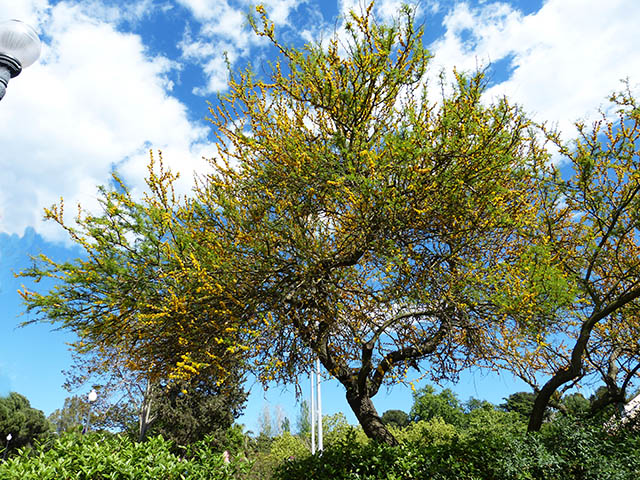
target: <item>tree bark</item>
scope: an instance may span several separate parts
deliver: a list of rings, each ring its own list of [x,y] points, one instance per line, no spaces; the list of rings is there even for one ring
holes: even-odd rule
[[[393,446],[398,445],[398,441],[395,438],[383,423],[371,399],[365,394],[359,392],[353,388],[347,388],[346,398],[364,431],[368,437],[378,442]]]
[[[151,416],[152,402],[152,389],[151,384],[152,383],[148,382],[143,396],[142,403],[140,408],[139,417],[139,430],[138,441],[141,442],[145,439],[147,432],[152,425],[155,421],[155,417]]]

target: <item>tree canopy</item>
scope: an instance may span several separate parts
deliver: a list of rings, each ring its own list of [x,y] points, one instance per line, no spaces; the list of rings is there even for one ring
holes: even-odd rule
[[[485,84],[482,73],[471,75],[458,74],[449,94],[444,94],[438,103],[429,102],[424,77],[430,57],[422,45],[422,30],[416,28],[408,8],[393,26],[377,25],[368,10],[361,15],[351,14],[346,43],[333,38],[325,46],[308,44],[301,50],[281,44],[260,6],[256,31],[274,44],[282,55],[263,81],[250,68],[232,77],[229,91],[210,112],[218,136],[219,158],[211,160],[215,172],[200,183],[185,223],[192,228],[205,256],[187,268],[205,270],[228,294],[229,315],[237,318],[252,346],[258,372],[264,381],[293,381],[308,370],[315,356],[346,389],[348,401],[368,436],[391,443],[395,440],[382,423],[371,401],[383,384],[404,381],[409,369],[426,360],[433,379],[454,378],[458,371],[485,354],[484,339],[494,322],[477,304],[477,291],[486,288],[484,271],[511,258],[510,240],[535,212],[534,182],[537,170],[547,157],[538,147],[529,122],[519,109],[503,99],[488,106],[480,100]]]

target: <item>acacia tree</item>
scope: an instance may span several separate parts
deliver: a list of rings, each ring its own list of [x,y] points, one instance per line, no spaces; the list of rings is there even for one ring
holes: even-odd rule
[[[341,44],[336,36],[325,45],[307,45],[301,50],[281,44],[260,6],[261,22],[254,24],[257,33],[269,39],[282,55],[263,81],[250,68],[230,79],[230,90],[210,112],[219,140],[220,159],[212,161],[216,173],[203,180],[183,219],[201,249],[197,263],[184,268],[205,271],[228,293],[228,315],[239,318],[262,380],[288,382],[309,371],[314,356],[345,388],[348,402],[369,438],[392,444],[397,442],[381,421],[371,400],[385,383],[403,382],[409,369],[426,360],[432,379],[455,378],[457,372],[486,353],[483,339],[494,326],[492,318],[477,308],[477,290],[483,288],[483,270],[501,261],[509,251],[510,240],[535,212],[534,184],[537,166],[546,158],[529,131],[530,124],[520,111],[503,99],[489,106],[480,101],[484,86],[482,73],[468,76],[457,73],[455,83],[438,104],[429,103],[424,78],[430,54],[422,47],[422,30],[415,28],[409,8],[392,26],[377,25],[371,16],[371,5],[363,15],[352,14],[347,23],[348,40]]]
[[[579,290],[580,302],[568,325],[572,339],[568,346],[568,354],[538,391],[529,424],[530,431],[540,429],[544,407],[556,390],[586,374],[587,356],[593,361],[604,343],[614,346],[606,360],[611,368],[619,361],[626,374],[622,390],[606,380],[618,375],[611,370],[604,376],[615,401],[620,401],[630,381],[638,370],[638,335],[637,312],[640,293],[640,247],[638,243],[640,231],[640,109],[628,89],[610,98],[618,108],[618,121],[614,123],[605,116],[589,130],[582,124],[577,124],[579,135],[572,149],[553,136],[562,153],[571,163],[574,173],[570,179],[557,183],[557,193],[554,200],[555,213],[546,222],[548,235],[554,248],[564,248],[569,253],[561,264]],[[573,231],[573,235],[564,233],[567,228]],[[573,242],[567,246],[564,240],[568,238]],[[562,198],[567,205],[558,203]]]
[[[564,177],[557,169],[539,183],[540,209],[537,222],[521,237],[520,257],[533,259],[532,274],[523,279],[517,272],[505,273],[501,280],[503,296],[510,297],[513,308],[503,310],[502,331],[495,337],[491,348],[496,352],[492,362],[500,368],[510,369],[534,387],[535,399],[527,427],[532,431],[540,430],[546,408],[565,391],[575,386],[579,381],[600,378],[608,389],[597,405],[623,402],[640,369],[638,312],[640,293],[640,250],[638,245],[640,222],[640,110],[628,88],[610,99],[617,108],[618,120],[613,122],[605,115],[590,128],[581,123],[576,124],[579,136],[571,146],[562,142],[556,132],[547,132],[547,137],[555,143],[572,173]],[[544,295],[550,295],[561,308],[551,311],[522,309],[516,304],[522,297],[534,293],[528,280],[539,275],[553,277]]]
[[[71,345],[76,362],[67,376],[67,386],[71,391],[89,382],[100,391],[99,401],[104,422],[108,425],[110,416],[121,410],[126,414],[134,404],[139,411],[139,439],[144,438],[155,417],[151,403],[169,383],[193,377],[197,366],[199,374],[221,385],[232,371],[238,379],[237,369],[241,368],[233,326],[225,322],[230,316],[217,316],[220,307],[210,299],[217,288],[193,270],[186,272],[181,266],[185,257],[192,257],[191,240],[182,235],[176,212],[179,201],[171,187],[176,177],[163,169],[161,157],[157,173],[152,155],[149,170],[149,193],[139,202],[134,201],[126,186],[114,175],[115,188],[100,188],[101,214],[79,211],[74,223],[65,219],[63,202],[45,211],[46,217],[61,225],[75,244],[84,250],[84,256],[71,262],[59,263],[43,255],[35,258],[33,266],[19,274],[37,281],[44,277],[54,278],[56,286],[46,293],[26,287],[21,291],[27,310],[37,314],[23,325],[35,322],[50,322],[58,328],[73,331],[79,339]],[[199,363],[191,357],[193,324],[206,325],[210,341],[197,338]],[[120,398],[124,392],[125,408],[113,397]],[[228,383],[232,391],[238,387]]]

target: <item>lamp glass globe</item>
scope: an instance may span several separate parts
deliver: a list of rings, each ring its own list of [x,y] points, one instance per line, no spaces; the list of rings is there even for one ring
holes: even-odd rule
[[[20,62],[22,68],[28,67],[36,61],[40,54],[41,48],[41,43],[37,34],[33,28],[26,24],[18,20],[9,20],[0,23],[0,53],[11,57]]]
[[[88,398],[89,402],[94,402],[97,398],[97,392],[94,390],[90,390],[92,391],[88,394]]]

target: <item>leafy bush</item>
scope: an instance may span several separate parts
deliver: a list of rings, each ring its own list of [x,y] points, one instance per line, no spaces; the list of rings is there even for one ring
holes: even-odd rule
[[[120,479],[143,480],[178,480],[203,480],[207,479],[228,480],[244,478],[249,469],[249,464],[245,462],[235,461],[225,465],[222,454],[213,452],[204,444],[192,446],[189,459],[180,458],[171,452],[172,443],[156,436],[143,443],[135,443],[125,436],[93,433],[85,436],[72,433],[62,435],[51,442],[39,445],[32,451],[23,450],[15,457],[0,465],[0,478],[8,480],[55,480],[72,478],[82,480]]]
[[[442,444],[449,444],[458,433],[456,427],[446,423],[440,416],[429,420],[421,420],[411,423],[406,428],[399,428],[389,427],[391,432],[399,442],[403,443],[420,444],[420,443],[437,445]]]
[[[274,480],[330,480],[350,479],[369,480],[379,479],[392,480],[405,480],[421,478],[437,480],[635,480],[640,477],[640,435],[636,432],[608,432],[596,423],[591,424],[568,417],[559,418],[539,433],[527,434],[517,414],[479,409],[468,414],[464,427],[455,428],[438,419],[407,427],[402,445],[395,447],[370,443],[363,445],[351,439],[329,447],[322,453],[302,459],[283,463],[276,471]]]

